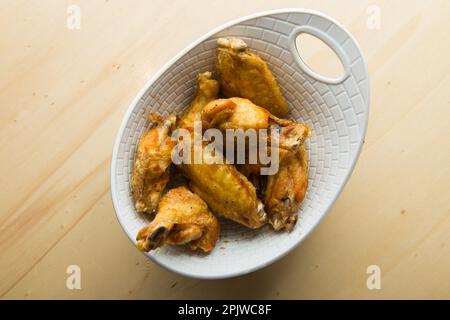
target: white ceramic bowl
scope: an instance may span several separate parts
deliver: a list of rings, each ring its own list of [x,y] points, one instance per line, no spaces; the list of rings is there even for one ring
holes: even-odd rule
[[[146,219],[135,212],[131,195],[129,182],[137,143],[140,137],[147,128],[147,116],[149,112],[157,112],[166,115],[171,112],[181,113],[190,103],[193,97],[197,73],[214,69],[217,37],[234,36],[243,38],[252,50],[259,54],[268,64],[277,79],[291,111],[291,117],[310,126],[313,134],[309,142],[309,186],[307,194],[299,212],[299,220],[291,233],[275,233],[268,227],[257,230],[251,230],[225,220],[221,221],[221,236],[215,250],[206,255],[192,253],[183,248],[167,246],[145,255],[162,266],[180,274],[192,277],[214,279],[231,277],[251,272],[272,263],[296,247],[316,226],[336,200],[350,176],[362,147],[368,119],[370,89],[366,62],[356,41],[341,25],[323,14],[308,10],[285,9],[260,13],[232,21],[208,33],[187,47],[162,68],[141,90],[129,107],[118,132],[113,151],[111,170],[111,190],[114,207],[120,224],[133,243],[138,230],[149,223]],[[346,74],[338,79],[328,79],[317,74],[305,65],[296,51],[295,40],[300,33],[308,33],[317,37],[330,46],[341,60]]]

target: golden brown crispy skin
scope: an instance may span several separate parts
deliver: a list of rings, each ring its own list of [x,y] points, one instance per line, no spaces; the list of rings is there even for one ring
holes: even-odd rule
[[[203,162],[195,164],[192,160],[191,164],[181,164],[180,167],[185,177],[189,179],[192,190],[202,198],[208,205],[213,212],[220,215],[252,228],[257,228],[263,225],[266,221],[266,216],[261,201],[257,198],[254,186],[232,165],[224,163],[222,164],[210,164]],[[192,130],[195,120],[201,120],[201,112],[207,103],[217,98],[218,90],[212,90],[215,81],[218,87],[217,81],[211,79],[211,75],[209,72],[206,76],[198,75],[199,82],[196,96],[191,106],[181,119],[180,123],[180,127]],[[202,151],[202,159],[206,159],[211,158],[211,150],[206,149],[203,144]]]
[[[269,127],[271,115],[267,110],[254,104],[250,100],[242,98],[233,97],[228,99],[220,99],[214,100],[207,104],[203,109],[201,118],[204,126],[211,128],[217,128],[221,130],[232,129],[266,129]]]
[[[185,111],[181,117],[179,122],[178,127],[187,129],[191,131],[193,130],[194,122],[197,121],[201,121],[201,112],[204,106],[211,101],[217,98],[219,90],[219,85],[218,81],[213,79],[211,72],[205,72],[197,75],[197,87],[195,97],[189,108]]]
[[[281,117],[285,116],[288,112],[288,107],[286,101],[282,95],[279,87],[275,78],[265,62],[257,55],[251,52],[243,40],[236,38],[222,38],[218,39],[218,50],[216,67],[222,92],[226,97],[240,97],[249,99],[256,104],[265,108],[276,116]]]
[[[201,197],[206,202],[213,212],[227,218],[251,228],[258,228],[265,224],[267,219],[262,203],[257,197],[255,188],[242,173],[237,170],[235,166],[228,164],[208,164],[204,162],[196,164],[182,164],[181,168],[184,174],[190,181],[190,185],[193,191]],[[203,160],[211,156],[206,148],[203,148]]]
[[[149,251],[167,244],[172,245],[188,245],[191,250],[201,249],[205,252],[211,251],[214,247],[218,239],[220,226],[218,221],[212,214],[203,200],[184,186],[169,190],[164,196],[159,204],[158,211],[154,219],[148,226],[141,229],[138,234],[136,239],[138,248],[143,251]]]
[[[257,130],[262,129],[271,129],[271,125],[275,128],[280,129],[279,134],[279,147],[287,149],[293,149],[298,148],[302,141],[305,131],[310,131],[306,125],[297,123],[293,121],[279,118],[273,115],[264,108],[257,105],[247,99],[234,97],[227,99],[221,99],[213,100],[205,106],[202,112],[202,122],[204,127],[209,128],[217,128],[223,131],[227,129],[253,129]],[[270,138],[270,130],[268,130],[268,138]]]
[[[290,231],[295,224],[297,217],[297,212],[306,192],[308,180],[308,174],[307,153],[305,145],[306,139],[312,134],[307,125],[297,123],[293,121],[278,118],[272,115],[266,110],[246,99],[236,98],[220,99],[211,102],[203,109],[202,119],[205,126],[218,128],[222,130],[229,129],[267,129],[273,125],[280,127],[279,138],[279,145],[269,147],[269,152],[279,151],[279,169],[277,174],[267,176],[267,183],[260,175],[261,164],[244,164],[239,166],[239,170],[257,186],[262,185],[266,188],[263,192],[266,211],[270,222],[276,231],[284,228]]]
[[[307,153],[305,145],[303,143],[297,151],[280,149],[280,165],[279,170],[276,175],[268,176],[267,181],[267,186],[265,192],[265,207],[268,213],[270,222],[275,230],[280,230],[284,228],[288,231],[292,230],[297,220],[297,213],[304,198],[307,190],[308,182],[308,172]]]
[[[160,116],[152,114],[150,117],[153,122],[153,127],[148,130],[139,141],[138,145],[136,158],[131,177],[131,189],[135,204],[136,211],[140,213],[151,213],[156,209],[162,193],[169,179],[169,167],[171,163],[171,151],[177,142],[170,138],[170,133],[176,121],[176,117],[172,114],[165,119]]]

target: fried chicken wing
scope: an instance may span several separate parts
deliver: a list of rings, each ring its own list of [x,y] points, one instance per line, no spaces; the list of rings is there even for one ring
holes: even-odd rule
[[[215,127],[222,130],[231,129],[268,129],[274,125],[279,129],[279,141],[277,145],[271,145],[271,141],[268,141],[268,153],[277,152],[279,164],[277,173],[265,177],[260,175],[261,168],[266,166],[259,163],[253,164],[246,163],[239,166],[239,170],[251,180],[264,199],[265,208],[270,222],[275,230],[285,229],[290,231],[295,224],[298,210],[306,192],[308,180],[308,173],[307,154],[305,142],[312,132],[307,126],[290,120],[280,119],[272,115],[266,110],[246,99],[236,98],[221,99],[210,102],[204,109],[202,115],[202,120],[207,127]]]
[[[176,115],[171,115],[166,118],[153,114],[149,116],[152,122],[152,126],[143,136],[140,140],[137,147],[137,153],[131,177],[131,189],[135,204],[136,211],[140,213],[151,213],[156,209],[162,193],[169,179],[169,167],[171,163],[171,151],[177,142],[170,138],[170,133],[176,122]]]
[[[255,104],[251,101],[243,98],[234,97],[227,99],[221,99],[213,100],[205,106],[202,112],[202,123],[207,128],[217,128],[223,131],[227,129],[253,129],[257,130],[262,129],[268,129],[268,137],[270,140],[270,129],[274,128],[279,130],[279,147],[287,149],[294,149],[298,148],[303,140],[304,132],[310,129],[306,125],[297,123],[293,121],[279,118],[273,115],[266,109]]]
[[[222,92],[227,98],[236,97],[248,98],[256,104],[265,108],[278,117],[284,117],[288,112],[288,107],[286,101],[282,95],[279,87],[275,78],[265,62],[257,55],[251,52],[243,40],[236,38],[220,38],[218,41],[218,49],[216,67]]]
[[[201,112],[204,106],[211,101],[217,98],[219,90],[219,85],[218,81],[213,79],[211,72],[205,72],[197,75],[197,87],[195,97],[189,108],[185,111],[181,117],[179,122],[178,127],[187,129],[191,131],[193,130],[195,120],[196,121],[201,121]]]
[[[193,191],[201,197],[206,202],[213,212],[224,217],[244,225],[250,228],[258,228],[267,222],[267,216],[264,210],[262,202],[258,199],[255,188],[242,173],[237,170],[235,166],[226,163],[224,158],[223,163],[211,164],[206,163],[208,157],[212,156],[207,148],[202,149],[203,162],[196,164],[182,164],[181,167],[184,174],[190,181],[190,185]]]
[[[184,186],[169,190],[163,197],[159,205],[157,213],[153,221],[147,226],[141,229],[138,234],[136,239],[138,248],[142,251],[150,251],[166,244],[171,245],[186,245],[193,250],[200,249],[206,252],[212,251],[218,239],[220,226],[218,221],[209,210],[207,204],[199,197]]]
[[[179,165],[185,177],[189,179],[192,190],[202,198],[208,205],[213,212],[220,215],[252,228],[257,228],[266,223],[266,215],[264,211],[262,202],[257,198],[254,186],[231,164],[227,164],[225,159],[219,154],[213,155],[213,151],[202,144],[201,149],[201,160],[197,164],[193,159],[188,163],[183,163]],[[196,96],[191,106],[183,116],[180,122],[180,127],[190,130],[194,127],[194,121],[201,121],[201,112],[205,106],[209,102],[217,98],[218,90],[218,85],[217,81],[211,79],[211,73],[205,73],[198,76],[198,84]],[[207,160],[214,156],[222,159],[213,164]]]
[[[297,213],[304,198],[307,190],[308,182],[308,171],[307,152],[305,144],[302,144],[297,151],[280,150],[280,165],[278,173],[267,178],[267,186],[265,192],[265,205],[266,209],[269,214],[269,221],[275,230],[280,230],[284,228],[288,231],[292,230],[297,220]]]

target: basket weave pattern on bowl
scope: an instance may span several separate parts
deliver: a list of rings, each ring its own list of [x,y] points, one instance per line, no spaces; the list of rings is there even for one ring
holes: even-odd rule
[[[120,222],[132,241],[139,230],[149,222],[134,211],[129,182],[138,140],[148,127],[147,116],[151,111],[166,115],[172,112],[181,113],[190,103],[193,97],[198,73],[214,69],[217,45],[215,40],[224,36],[234,36],[242,38],[252,50],[265,60],[274,74],[288,103],[291,118],[307,124],[313,131],[308,144],[309,164],[309,185],[306,197],[299,212],[299,220],[291,233],[275,233],[269,226],[258,230],[250,230],[228,221],[221,219],[221,237],[214,250],[209,255],[193,254],[180,247],[164,247],[147,254],[155,261],[171,270],[189,276],[205,278],[222,278],[250,272],[268,264],[288,252],[308,234],[324,215],[336,199],[353,169],[363,141],[368,117],[369,93],[369,83],[366,64],[357,43],[344,29],[327,17],[310,11],[288,10],[257,15],[237,22],[209,35],[185,52],[144,89],[132,105],[117,138],[112,167],[112,193],[114,204]],[[341,84],[330,84],[313,78],[301,68],[294,57],[291,44],[292,34],[298,26],[310,26],[327,34],[347,57],[348,76]]]

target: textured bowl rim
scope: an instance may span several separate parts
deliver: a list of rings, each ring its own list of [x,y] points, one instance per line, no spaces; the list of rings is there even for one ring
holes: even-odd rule
[[[334,19],[323,13],[315,10],[294,8],[279,9],[263,11],[235,19],[221,25],[208,32],[187,46],[171,59],[148,80],[129,105],[117,132],[113,148],[110,172],[110,180],[111,196],[116,216],[122,228],[127,235],[131,242],[135,245],[135,235],[130,234],[125,225],[125,223],[119,213],[120,209],[116,187],[116,160],[119,153],[120,143],[122,137],[128,121],[133,111],[145,93],[162,74],[166,71],[178,60],[192,49],[213,35],[227,28],[244,21],[269,15],[288,13],[305,13],[321,17],[329,20],[335,24],[343,30],[355,44],[359,52],[362,52],[360,45],[351,33],[340,23]],[[206,274],[202,275],[192,273],[188,270],[181,270],[173,268],[170,264],[163,263],[153,256],[146,253],[142,253],[147,257],[160,266],[175,273],[192,278],[213,280],[231,278],[251,273],[267,266],[284,257],[293,250],[309,236],[326,215],[339,197],[354,170],[356,163],[359,158],[362,148],[367,130],[370,107],[370,78],[368,72],[366,57],[362,54],[361,56],[369,86],[366,104],[367,109],[361,137],[356,154],[342,183],[332,200],[321,215],[306,233],[302,233],[293,243],[289,248],[282,252],[274,255],[266,261],[261,263],[257,263],[252,267],[229,273],[223,273],[219,275],[210,275]]]

